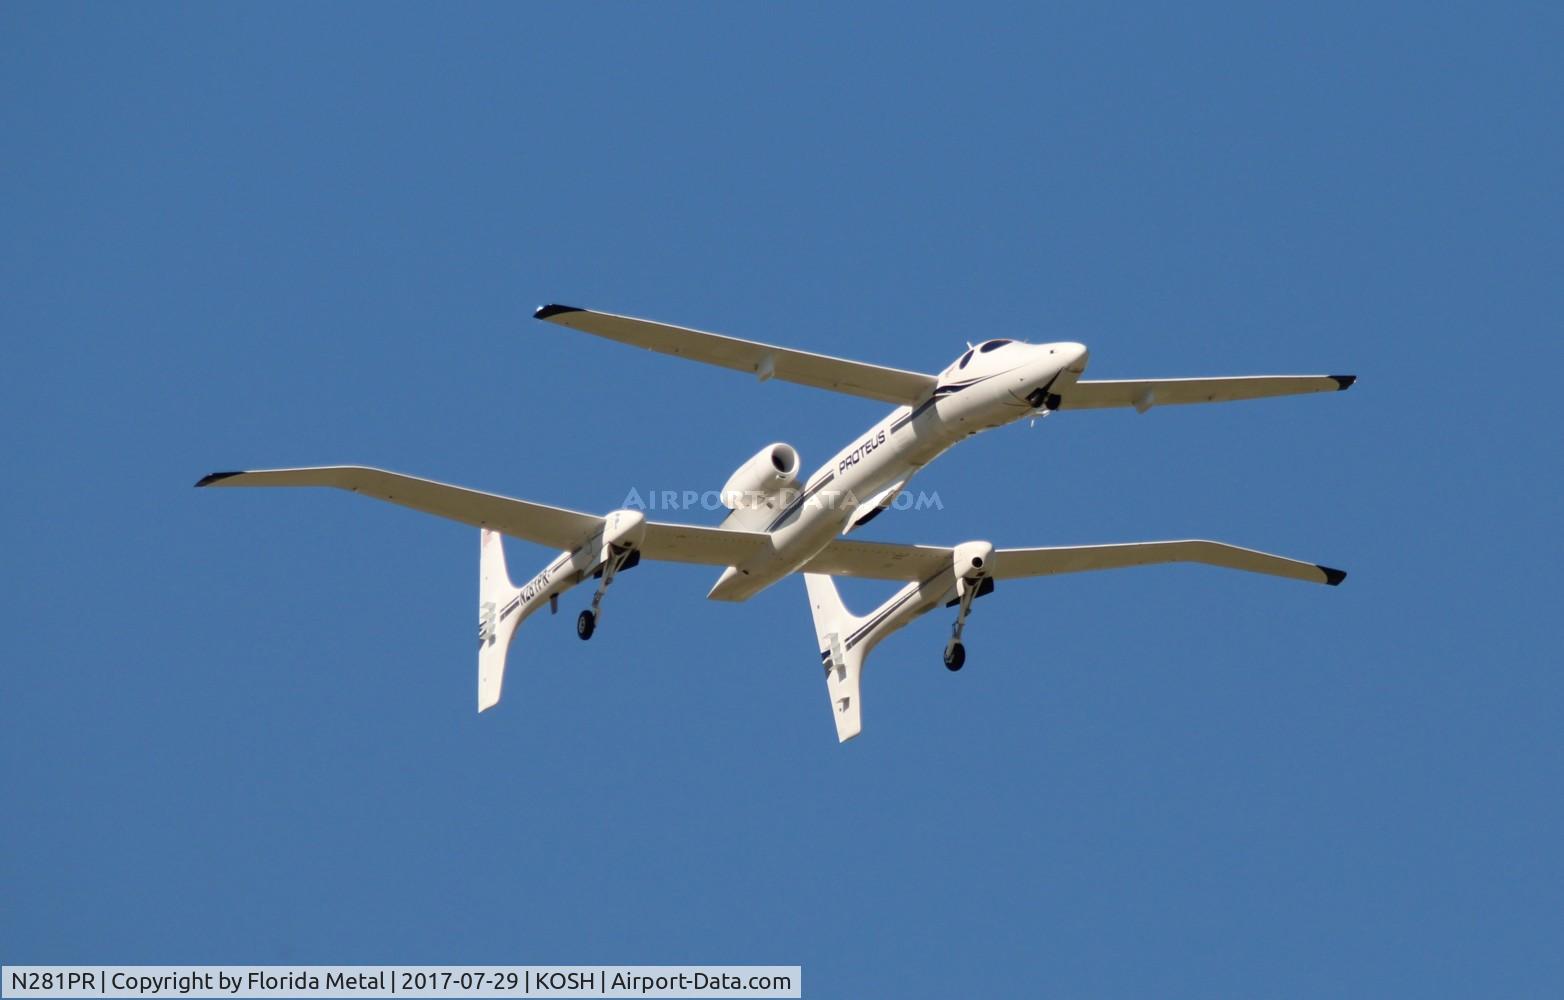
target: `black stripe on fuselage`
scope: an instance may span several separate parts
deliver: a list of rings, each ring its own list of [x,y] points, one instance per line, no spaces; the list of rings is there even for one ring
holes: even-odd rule
[[[844,648],[851,648],[867,636],[869,632],[901,607],[909,600],[919,595],[925,586],[937,579],[943,574],[944,570],[919,583],[918,586],[877,613],[851,634],[844,642]]]
[[[901,429],[916,419],[937,403],[939,399],[948,397],[958,392],[1008,372],[1000,372],[961,383],[951,383],[935,387],[932,395],[907,414],[893,423],[890,429],[892,433]]]
[[[836,474],[832,472],[827,474],[816,483],[808,487],[783,509],[781,513],[765,529],[769,532],[774,530],[790,516],[802,507],[804,503],[811,499],[825,486],[834,480]]]
[[[935,405],[937,401],[936,397],[931,396],[912,411],[907,418],[909,422],[916,419]]]
[[[890,430],[893,434],[910,424],[930,408],[934,404],[935,400],[932,396],[892,423]]]

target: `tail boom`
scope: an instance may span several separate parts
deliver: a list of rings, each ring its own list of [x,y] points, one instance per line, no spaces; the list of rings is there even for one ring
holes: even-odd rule
[[[507,571],[501,534],[485,528],[481,530],[480,548],[479,647],[478,711],[482,712],[499,703],[508,648],[519,624],[532,609],[525,607],[522,590],[512,582]]]
[[[955,591],[955,574],[949,569],[923,581],[909,583],[871,613],[863,616],[851,615],[842,601],[831,576],[813,573],[803,574],[816,630],[839,742],[845,742],[861,733],[862,725],[860,689],[863,665],[869,653],[880,641],[922,615],[944,603]]]

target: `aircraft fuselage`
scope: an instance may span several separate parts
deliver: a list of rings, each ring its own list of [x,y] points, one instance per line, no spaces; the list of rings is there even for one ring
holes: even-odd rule
[[[1083,344],[1068,342],[1036,345],[1010,341],[989,341],[970,349],[942,373],[930,395],[915,406],[900,406],[854,440],[813,473],[764,529],[772,537],[772,548],[724,572],[708,595],[711,599],[743,601],[800,568],[851,523],[862,504],[891,502],[893,493],[923,467],[964,437],[1052,409],[1058,393],[1084,371],[1088,354]]]

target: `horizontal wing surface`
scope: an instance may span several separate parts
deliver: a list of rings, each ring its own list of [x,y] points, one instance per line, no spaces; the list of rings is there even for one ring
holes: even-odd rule
[[[571,549],[590,539],[602,526],[603,518],[572,510],[519,500],[378,469],[353,466],[338,466],[214,473],[205,477],[195,485],[217,487],[330,487],[350,491],[470,525],[489,528],[517,538],[562,549]]]
[[[558,305],[548,305],[536,310],[535,317],[555,324],[649,350],[754,374],[763,379],[769,377],[891,403],[915,405],[931,394],[936,382],[934,376],[764,344],[646,320]]]
[[[657,560],[718,566],[734,565],[745,561],[771,545],[771,537],[763,532],[740,531],[722,528],[654,522],[648,522],[641,548],[644,557]]]
[[[849,540],[837,537],[801,567],[801,572],[816,573],[827,575],[903,581],[919,581],[927,579],[952,566],[953,554],[951,548]]]
[[[1339,584],[1347,575],[1341,570],[1203,539],[1100,545],[995,550],[991,575],[997,580],[1158,564],[1191,562],[1329,585]],[[923,581],[952,566],[953,552],[950,548],[847,540],[838,538],[803,566],[803,571],[830,575],[906,581]]]
[[[1205,540],[1177,540],[1101,545],[1045,548],[999,549],[994,554],[994,578],[1006,579],[1170,563],[1197,563],[1335,586],[1345,578],[1345,571],[1218,542]]]
[[[1356,375],[1308,375],[1304,376],[1253,376],[1144,380],[1102,381],[1079,380],[1061,390],[1061,410],[1120,407],[1133,407],[1142,412],[1153,406],[1232,401],[1345,390],[1354,383]]]
[[[197,482],[198,487],[335,487],[532,542],[568,550],[587,542],[602,528],[603,518],[563,508],[490,494],[420,478],[367,467],[341,466],[214,473]],[[648,521],[641,550],[644,557],[656,560],[724,566],[742,562],[771,545],[770,536],[760,533]]]

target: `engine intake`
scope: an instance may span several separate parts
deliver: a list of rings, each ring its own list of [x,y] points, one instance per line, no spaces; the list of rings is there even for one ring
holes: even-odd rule
[[[779,494],[797,486],[801,462],[799,454],[792,446],[785,443],[775,443],[764,447],[734,472],[721,491],[722,503],[730,510],[753,509],[765,506]]]

